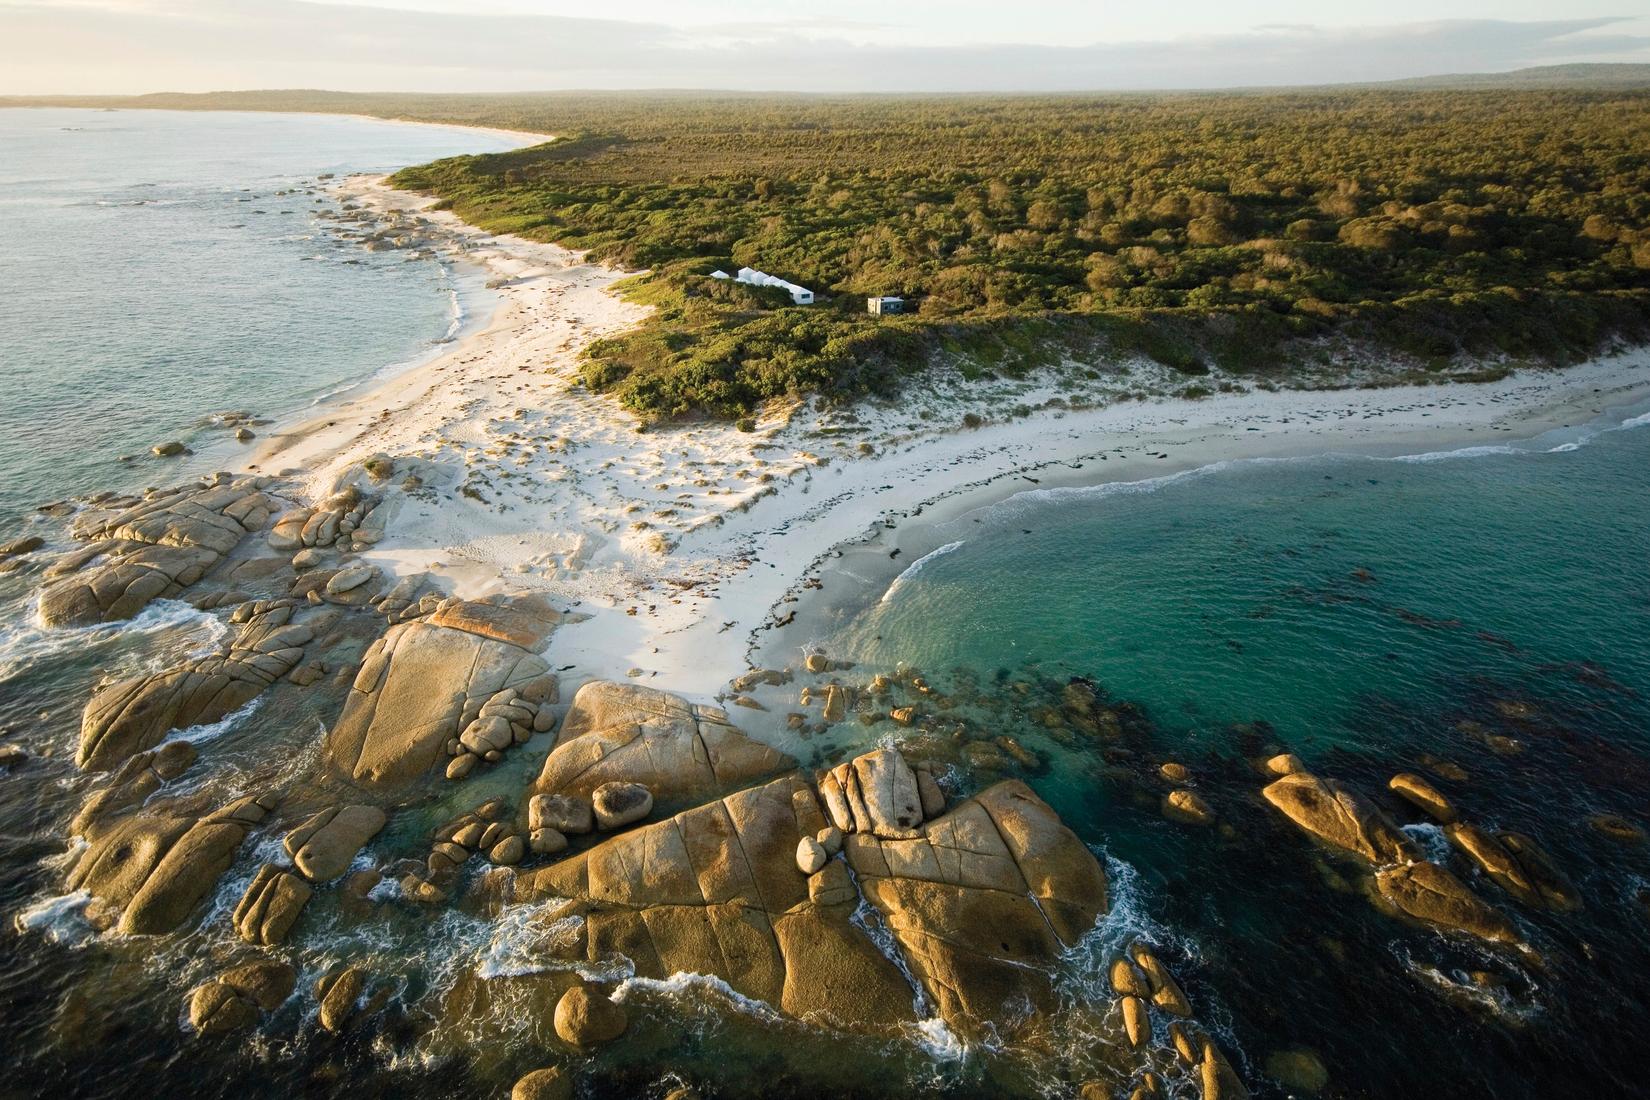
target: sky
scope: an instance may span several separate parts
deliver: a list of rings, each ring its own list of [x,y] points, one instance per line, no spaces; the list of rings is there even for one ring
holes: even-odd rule
[[[1043,91],[1233,87],[1365,81],[1585,61],[1650,61],[1650,0],[1387,0],[1375,6],[1309,0],[890,0],[614,0],[608,4],[549,0],[0,0],[0,94],[95,93],[291,88],[361,91],[502,91],[639,88],[707,88],[814,91]]]

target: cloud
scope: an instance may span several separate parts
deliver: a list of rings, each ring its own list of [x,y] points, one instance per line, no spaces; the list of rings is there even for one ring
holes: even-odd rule
[[[82,0],[66,5],[35,0],[0,0],[0,71],[8,92],[92,92],[307,87],[347,90],[498,91],[580,88],[707,88],[815,91],[1039,91],[1195,88],[1371,81],[1449,72],[1496,71],[1543,63],[1585,60],[1650,60],[1650,37],[1625,32],[1621,18],[1528,21],[1475,20],[1358,28],[1270,25],[1235,34],[1191,36],[1165,41],[1072,45],[889,46],[855,43],[819,19],[791,29],[775,23],[723,24],[687,29],[660,23],[520,14],[475,15],[289,0]]]

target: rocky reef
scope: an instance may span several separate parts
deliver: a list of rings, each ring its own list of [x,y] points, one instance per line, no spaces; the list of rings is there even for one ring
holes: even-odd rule
[[[257,1033],[280,1042],[364,1033],[434,1060],[458,1058],[491,1087],[522,1096],[572,1096],[598,1050],[655,1043],[679,1002],[645,993],[697,982],[727,1014],[753,1013],[773,1026],[887,1044],[943,1043],[1045,1066],[1031,1091],[1084,1097],[1243,1097],[1257,1066],[1230,1062],[1181,981],[1173,942],[1118,932],[1105,863],[1025,780],[1049,774],[1060,749],[1081,753],[1158,824],[1238,857],[1247,835],[1307,861],[1332,891],[1363,896],[1391,927],[1422,930],[1531,969],[1544,964],[1517,912],[1574,913],[1583,894],[1530,833],[1499,827],[1452,799],[1444,765],[1395,773],[1384,788],[1320,775],[1251,728],[1236,774],[1155,751],[1146,716],[1085,680],[936,686],[912,668],[865,675],[814,651],[796,668],[751,670],[721,695],[753,714],[785,710],[783,750],[713,706],[630,683],[587,679],[567,698],[550,658],[565,612],[541,596],[453,597],[424,575],[392,578],[361,557],[383,542],[389,509],[364,481],[305,506],[278,480],[214,478],[137,498],[97,498],[73,513],[70,549],[18,543],[4,553],[40,576],[42,619],[53,624],[96,623],[139,613],[154,600],[186,600],[218,625],[212,643],[98,683],[80,715],[71,852],[60,873],[90,927],[190,962],[177,1018],[189,1042],[229,1048]],[[1294,1047],[1268,1056],[1266,1074],[1314,1093],[1328,1074],[1313,1051]],[[486,1075],[490,1048],[535,1043],[545,1064],[505,1082]],[[225,748],[205,734],[257,710],[273,740]],[[453,940],[484,937],[492,952],[458,952]],[[1634,844],[1627,822],[1597,830]],[[20,746],[0,766],[28,766]]]

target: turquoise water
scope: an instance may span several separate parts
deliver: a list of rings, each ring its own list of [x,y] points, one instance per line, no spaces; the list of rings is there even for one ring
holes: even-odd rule
[[[1023,775],[1108,863],[1114,907],[1089,956],[1067,961],[1080,1000],[1104,1000],[1103,963],[1129,936],[1148,933],[1259,1096],[1288,1095],[1266,1072],[1272,1052],[1310,1046],[1330,1070],[1332,1097],[1581,1097],[1643,1094],[1636,1041],[1650,1026],[1649,850],[1604,839],[1585,820],[1605,810],[1645,823],[1650,789],[1650,417],[1630,408],[1597,425],[1524,443],[1403,461],[1345,457],[1237,464],[1136,485],[1031,493],[949,523],[935,538],[950,548],[845,607],[820,640],[861,677],[908,663],[937,689],[916,701],[935,721],[901,734],[940,759],[974,745],[957,793],[1001,775]],[[311,217],[316,174],[392,166],[490,144],[483,136],[320,117],[0,112],[5,352],[0,358],[0,530],[37,502],[75,492],[176,480],[187,465],[114,459],[180,437],[214,457],[226,448],[201,415],[230,407],[285,416],[324,393],[425,353],[452,328],[454,276],[436,264],[334,242]],[[546,1058],[544,1043],[513,1033],[476,1040],[473,1062],[420,1055],[428,1008],[416,996],[495,937],[494,924],[463,911],[354,927],[317,901],[313,934],[293,948],[306,975],[360,954],[407,993],[374,1029],[334,1042],[287,1008],[266,1042],[206,1044],[183,1037],[177,1018],[184,991],[236,951],[218,918],[158,949],[73,935],[73,921],[10,925],[61,892],[64,822],[95,783],[71,766],[80,708],[100,676],[163,666],[219,636],[215,618],[163,604],[133,623],[46,635],[25,622],[35,576],[0,577],[0,736],[27,740],[37,758],[0,779],[0,1001],[18,1092],[120,1096],[139,1073],[149,1089],[201,1096],[367,1091],[419,1096],[495,1095]],[[1284,749],[1376,796],[1394,771],[1450,767],[1439,783],[1473,822],[1532,833],[1568,871],[1587,903],[1581,913],[1531,913],[1477,880],[1476,889],[1515,918],[1541,963],[1446,940],[1377,915],[1351,885],[1349,869],[1322,859],[1260,802],[1251,759]],[[984,1057],[865,1042],[728,1010],[721,1002],[685,993],[638,1017],[627,1040],[577,1064],[587,1096],[661,1095],[671,1073],[727,1096],[1071,1095],[1074,1083]],[[257,708],[211,742],[212,783],[250,786],[303,772],[339,700],[318,687],[298,709]],[[1163,820],[1158,763],[1183,762],[1222,823],[1204,830]],[[1098,742],[1062,724],[1057,711],[1075,682],[1097,692],[1119,726]],[[812,744],[860,745],[891,731],[851,721]],[[261,855],[247,850],[214,901],[231,906]],[[423,819],[408,813],[387,848],[417,851]],[[1025,751],[1017,761],[992,748],[1002,736]],[[1417,827],[1416,840],[1436,851],[1437,831]]]
[[[964,665],[981,672],[1036,664],[1048,675],[1085,675],[1117,685],[1181,731],[1192,748],[1217,747],[1229,722],[1265,718],[1282,741],[1308,759],[1337,745],[1357,746],[1368,734],[1360,718],[1371,697],[1428,698],[1476,677],[1520,677],[1533,670],[1595,662],[1621,683],[1650,692],[1650,575],[1650,424],[1592,435],[1580,446],[1566,433],[1502,449],[1473,449],[1407,459],[1335,458],[1240,463],[1142,483],[1028,492],[939,529],[951,550],[931,557],[826,644],[872,664],[905,661],[923,669]]]
[[[335,206],[316,186],[319,174],[387,170],[452,154],[501,150],[513,143],[487,133],[322,116],[49,109],[0,111],[0,323],[5,335],[0,377],[0,534],[31,506],[73,493],[154,483],[179,476],[178,466],[149,459],[150,445],[175,438],[202,447],[224,437],[198,424],[207,414],[234,409],[277,418],[301,410],[321,394],[421,356],[451,333],[460,308],[458,280],[434,259],[410,260],[401,252],[372,253],[329,236],[316,214]],[[130,453],[144,456],[128,467],[115,460]]]
[[[832,656],[856,661],[855,677],[908,665],[935,687],[927,732],[905,735],[939,749],[1010,735],[1037,758],[1002,770],[1028,779],[1085,839],[1139,876],[1130,918],[1175,930],[1173,956],[1199,1009],[1226,1020],[1252,1081],[1264,1082],[1268,1054],[1304,1045],[1320,1053],[1343,1096],[1635,1096],[1644,1087],[1619,1037],[1650,1027],[1650,916],[1642,892],[1650,881],[1650,851],[1602,837],[1586,819],[1604,811],[1650,822],[1650,417],[1639,407],[1529,442],[1398,459],[1340,456],[1238,463],[1138,484],[1027,492],[924,533],[942,549],[843,606],[819,639]],[[1420,821],[1383,789],[1397,770],[1430,772],[1471,822],[1532,834],[1567,871],[1586,901],[1581,913],[1531,912],[1455,863],[1482,896],[1510,914],[1544,961],[1536,965],[1397,924],[1358,897],[1350,868],[1326,862],[1261,801],[1254,760],[1285,750],[1377,797],[1402,821]],[[1102,747],[1051,718],[1072,681],[1092,682],[1123,716],[1123,733]],[[1163,819],[1158,763],[1184,762],[1222,826],[1203,830]],[[1438,829],[1416,823],[1410,831],[1435,858],[1449,858]],[[888,732],[848,722],[829,735],[853,744]],[[1486,991],[1469,975],[1488,970],[1503,984]]]

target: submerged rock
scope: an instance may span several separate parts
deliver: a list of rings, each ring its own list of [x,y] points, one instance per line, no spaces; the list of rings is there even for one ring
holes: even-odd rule
[[[1310,1094],[1318,1093],[1328,1086],[1330,1079],[1326,1066],[1316,1052],[1305,1048],[1276,1051],[1266,1058],[1265,1067],[1267,1075],[1293,1090]]]
[[[1165,795],[1162,802],[1162,815],[1170,820],[1188,824],[1201,825],[1209,825],[1214,823],[1216,819],[1215,811],[1197,794],[1189,789],[1177,789]]]

